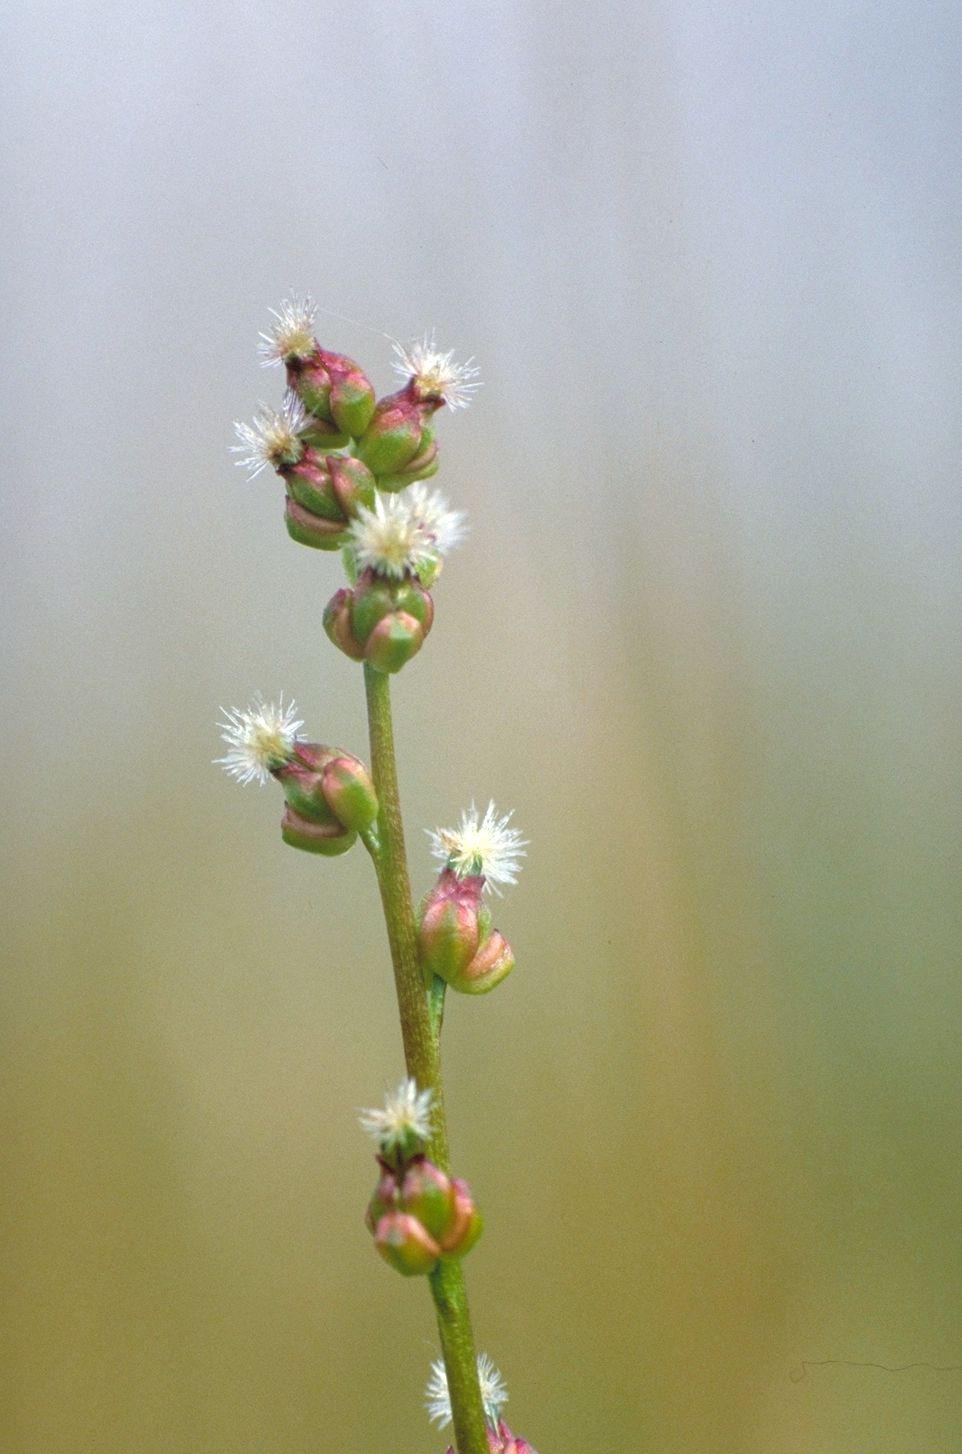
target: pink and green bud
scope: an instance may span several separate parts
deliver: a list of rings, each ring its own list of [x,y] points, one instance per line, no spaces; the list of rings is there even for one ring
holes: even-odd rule
[[[454,1187],[449,1177],[421,1155],[412,1161],[405,1172],[399,1194],[400,1207],[419,1221],[443,1249],[457,1222],[457,1211]]]
[[[369,828],[377,816],[378,806],[373,784],[363,764],[353,756],[322,745],[298,742],[291,759],[273,773],[284,790],[287,805],[282,824],[282,837],[292,846],[331,856],[347,851],[353,844],[357,834]]]
[[[373,1236],[381,1218],[391,1211],[397,1210],[399,1189],[397,1177],[394,1172],[386,1163],[382,1162],[382,1173],[368,1204],[365,1215],[365,1223]]]
[[[378,401],[371,420],[357,446],[357,454],[379,479],[379,486],[384,489],[397,490],[436,471],[437,446],[434,441],[434,432],[428,422],[433,407],[412,397],[408,391],[402,391]]]
[[[343,448],[350,443],[350,435],[338,429],[335,425],[308,412],[306,416],[306,422],[300,433],[300,437],[306,445],[326,454],[330,451]]]
[[[400,580],[390,580],[365,570],[353,588],[342,588],[332,598],[324,612],[324,627],[331,641],[353,659],[366,661],[383,673],[397,672],[417,653],[431,628],[434,612],[432,597],[415,577],[407,576]]]
[[[489,1454],[536,1454],[536,1452],[526,1440],[514,1436],[502,1420],[497,1429],[493,1429],[489,1424],[486,1429],[488,1442]],[[445,1454],[456,1454],[455,1450],[450,1445]]]
[[[337,856],[348,851],[356,841],[357,833],[345,831],[341,825],[335,822],[323,823],[302,816],[288,805],[282,817],[281,830],[283,841],[292,847],[326,856]]]
[[[535,1450],[524,1438],[514,1435],[504,1421],[500,1419],[497,1430],[488,1428],[488,1435],[490,1454],[536,1454]]]
[[[415,1216],[398,1211],[392,1211],[383,1215],[378,1222],[374,1234],[375,1246],[388,1263],[405,1276],[424,1275],[431,1272],[440,1258],[442,1250]]]
[[[364,765],[350,754],[338,753],[327,762],[322,771],[322,788],[327,803],[337,819],[347,828],[362,833],[372,826],[378,815],[378,802],[373,783]]]
[[[299,542],[316,548],[333,550],[345,545],[349,526],[360,506],[373,507],[376,494],[375,478],[359,460],[335,454],[323,455],[309,448],[298,463],[280,470],[288,493],[286,520],[289,533]]]
[[[483,1219],[473,1200],[467,1182],[456,1177],[452,1183],[454,1214],[446,1234],[439,1240],[444,1255],[456,1259],[463,1257],[471,1250],[480,1238],[483,1228]]]
[[[287,359],[288,384],[299,396],[307,409],[323,423],[331,424],[346,437],[357,438],[365,433],[375,409],[375,394],[372,385],[358,365],[347,357],[319,348],[308,359]]]
[[[440,465],[439,450],[433,426],[426,424],[422,432],[418,453],[403,469],[387,474],[383,474],[378,477],[378,487],[383,491],[393,493],[402,490],[411,484],[430,478],[437,473]]]
[[[513,954],[505,938],[492,927],[490,911],[483,899],[484,878],[481,874],[461,877],[452,869],[446,868],[440,874],[436,884],[422,902],[419,929],[419,947],[422,964],[426,972],[437,975],[458,991],[473,994],[487,993],[502,981],[514,966]]]
[[[421,1154],[406,1157],[403,1150],[396,1150],[390,1157],[380,1156],[381,1175],[366,1209],[365,1222],[374,1235],[378,1250],[394,1265],[411,1274],[430,1270],[436,1261],[443,1257],[458,1259],[466,1255],[481,1234],[482,1222],[467,1185],[463,1180],[453,1180]]]

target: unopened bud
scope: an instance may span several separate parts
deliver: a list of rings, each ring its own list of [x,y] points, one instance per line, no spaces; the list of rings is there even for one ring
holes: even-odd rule
[[[353,632],[351,620],[351,609],[354,597],[353,591],[347,587],[341,587],[328,603],[323,614],[324,629],[333,643],[352,659],[360,661],[364,659],[364,645],[358,641]]]
[[[462,1258],[474,1247],[481,1235],[483,1228],[483,1220],[473,1200],[468,1185],[464,1180],[456,1178],[452,1184],[454,1204],[454,1214],[447,1232],[441,1239],[442,1252],[447,1256],[454,1258]]]
[[[273,773],[284,789],[287,806],[282,823],[282,837],[293,846],[330,856],[344,852],[352,846],[358,832],[367,829],[377,816],[378,806],[374,787],[363,764],[351,755],[316,744],[298,742],[291,759]]]
[[[365,1223],[373,1235],[381,1218],[389,1212],[397,1209],[397,1203],[399,1188],[396,1174],[382,1161],[382,1173],[368,1204],[365,1215]]]
[[[282,815],[281,829],[283,841],[290,846],[326,856],[337,856],[348,851],[356,840],[356,833],[345,831],[338,823],[319,823],[304,817],[288,806]]]
[[[350,434],[340,430],[331,422],[319,418],[312,413],[306,412],[306,421],[300,432],[300,436],[305,444],[325,454],[332,450],[341,449],[350,443]]]
[[[489,1454],[537,1454],[534,1449],[527,1440],[519,1436],[515,1436],[504,1422],[500,1421],[497,1429],[492,1428],[489,1423],[486,1429],[488,1444]],[[455,1450],[450,1445],[445,1454],[456,1454]]]
[[[357,454],[379,479],[382,488],[399,489],[405,484],[427,476],[415,473],[401,483],[385,485],[384,480],[393,481],[409,470],[418,468],[416,462],[421,461],[429,473],[436,454],[433,431],[428,423],[431,407],[412,398],[408,392],[402,391],[378,401],[367,428],[357,445]]]
[[[288,384],[296,391],[309,411],[321,421],[332,424],[347,437],[359,438],[365,432],[375,410],[375,395],[372,385],[358,365],[349,358],[319,348],[309,358],[287,360]]]
[[[378,487],[383,491],[394,493],[402,490],[413,483],[425,480],[436,474],[440,466],[439,449],[435,437],[435,431],[432,425],[426,424],[423,428],[417,454],[401,469],[378,477]]]
[[[454,1188],[449,1177],[421,1155],[411,1162],[405,1172],[399,1193],[400,1207],[417,1218],[434,1239],[443,1247],[454,1229],[457,1213]]]
[[[280,470],[288,492],[286,519],[289,534],[301,543],[327,550],[339,549],[347,539],[347,530],[360,506],[370,507],[374,503],[376,492],[374,477],[358,459],[334,454],[323,455],[309,448],[298,463]]]
[[[500,1420],[496,1431],[488,1427],[488,1434],[490,1454],[536,1454],[536,1452],[527,1440],[513,1434],[504,1421]]]
[[[452,986],[466,993],[479,994],[487,993],[501,983],[514,968],[515,962],[512,948],[500,931],[494,930],[464,971],[458,982]]]
[[[340,753],[329,761],[322,770],[322,786],[326,801],[336,817],[346,827],[362,833],[373,824],[378,815],[378,802],[373,783],[364,765],[350,754]]]
[[[490,914],[482,898],[484,879],[480,876],[459,877],[452,869],[445,869],[440,874],[436,884],[423,901],[419,931],[419,941],[422,963],[425,969],[449,982],[460,978],[476,954],[484,931],[490,931]]]
[[[389,1264],[405,1276],[424,1275],[432,1271],[440,1257],[440,1247],[418,1220],[412,1215],[396,1211],[387,1213],[380,1218],[375,1230],[374,1239],[377,1249]]]
[[[500,932],[492,929],[490,912],[482,897],[485,880],[482,875],[459,877],[453,869],[444,869],[422,904],[419,931],[419,946],[422,964],[426,970],[442,978],[453,988],[462,992],[476,994],[488,992],[504,979],[514,966],[513,952]]]
[[[329,602],[324,614],[324,627],[331,640],[352,659],[366,661],[383,673],[397,672],[420,648],[432,625],[434,610],[431,597],[416,578],[406,577],[400,580],[390,580],[365,570],[353,589],[341,588]]]

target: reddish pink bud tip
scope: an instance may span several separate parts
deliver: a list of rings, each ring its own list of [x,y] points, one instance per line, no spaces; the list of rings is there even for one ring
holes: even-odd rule
[[[401,1212],[387,1212],[378,1222],[375,1232],[375,1245],[383,1257],[397,1270],[406,1276],[423,1275],[431,1271],[440,1258],[440,1247],[415,1217]]]

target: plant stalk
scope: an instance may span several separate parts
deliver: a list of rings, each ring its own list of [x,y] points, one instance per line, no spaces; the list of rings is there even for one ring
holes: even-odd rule
[[[377,842],[367,842],[376,871],[391,952],[407,1072],[420,1088],[434,1091],[433,1135],[428,1148],[432,1161],[447,1173],[450,1168],[439,1046],[417,950],[416,932],[405,849],[395,756],[389,677],[365,663],[364,670],[373,777],[379,803]],[[461,1263],[441,1261],[429,1278],[446,1370],[458,1454],[488,1454],[489,1448],[477,1372],[475,1345]]]

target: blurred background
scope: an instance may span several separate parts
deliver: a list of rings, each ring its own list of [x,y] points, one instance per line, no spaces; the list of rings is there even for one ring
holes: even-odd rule
[[[435,326],[442,345],[476,356],[487,381],[473,409],[441,420],[443,487],[474,527],[436,589],[437,627],[394,691],[414,888],[432,878],[423,827],[451,821],[471,797],[512,807],[531,844],[527,869],[497,912],[519,968],[491,999],[451,1003],[445,1037],[455,1157],[486,1209],[488,1232],[468,1266],[478,1336],[509,1382],[509,1421],[545,1454],[604,1449],[646,1454],[942,1454],[962,1442],[959,885],[960,41],[957,5],[624,0],[591,8],[530,3],[307,6],[37,1],[5,10],[3,285],[7,719],[4,860],[9,910],[2,987],[4,1450],[16,1454],[442,1454],[420,1404],[435,1341],[429,1297],[379,1264],[361,1220],[374,1166],[353,1114],[397,1081],[402,1068],[392,984],[370,867],[362,851],[325,863],[281,845],[278,794],[240,789],[214,767],[217,710],[262,691],[294,693],[312,737],[367,752],[360,673],[323,638],[319,618],[340,566],[286,538],[277,480],[247,482],[230,457],[231,421],[280,396],[280,375],[258,370],[255,339],[290,288],[317,297],[322,338],[391,387],[388,340]]]

